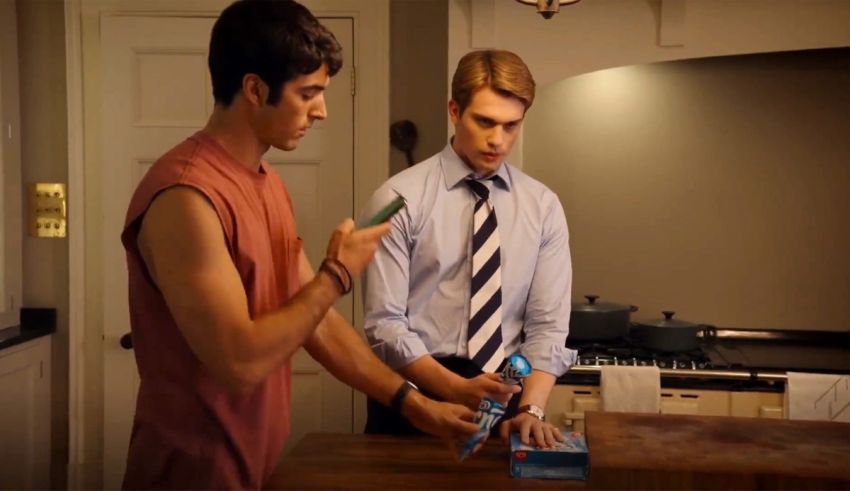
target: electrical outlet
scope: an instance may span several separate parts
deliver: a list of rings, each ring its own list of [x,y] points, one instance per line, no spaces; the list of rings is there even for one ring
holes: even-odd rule
[[[29,185],[28,194],[28,228],[30,236],[48,238],[66,238],[67,228],[66,190],[64,183],[34,183]]]

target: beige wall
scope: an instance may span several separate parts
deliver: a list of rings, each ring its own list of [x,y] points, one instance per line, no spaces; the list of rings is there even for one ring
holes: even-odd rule
[[[447,62],[450,75],[462,55],[474,48],[496,47],[515,51],[526,61],[541,87],[571,76],[611,67],[635,65],[658,61],[734,54],[846,46],[850,45],[850,0],[676,0],[667,2],[667,6],[684,5],[683,15],[670,15],[661,0],[586,0],[568,7],[548,21],[541,18],[532,7],[522,5],[512,0],[449,0],[449,46]],[[523,152],[519,148],[510,161],[523,165]],[[665,44],[681,42],[682,46],[659,46],[660,32]]]
[[[24,185],[34,182],[56,182],[67,183],[67,134],[64,32],[64,13],[62,0],[17,0],[19,51],[21,122],[21,148],[22,178]],[[67,462],[68,412],[68,243],[66,239],[38,239],[25,235],[23,246],[23,305],[33,307],[55,307],[57,311],[57,331],[54,337],[52,361],[52,482],[54,487],[64,488]],[[76,210],[69,210],[69,219],[73,221]]]
[[[575,276],[574,294],[596,293],[610,300],[640,305],[639,317],[659,317],[662,309],[676,310],[683,319],[737,327],[850,330],[850,90],[850,49],[810,53],[743,56],[617,68],[579,76],[542,89],[525,127],[525,169],[560,194],[570,224]]]
[[[447,110],[447,69],[445,64],[448,41],[447,0],[393,0],[390,5],[391,22],[390,113],[391,122],[407,119],[413,121],[418,129],[419,140],[413,152],[414,161],[418,162],[440,151],[446,144]],[[394,174],[407,167],[406,157],[401,151],[390,148],[390,174]]]
[[[850,2],[843,0],[683,0],[685,10],[683,19],[661,16],[662,0],[586,0],[563,9],[550,20],[543,20],[532,7],[522,5],[512,0],[449,0],[449,68],[453,68],[464,53],[490,39],[489,46],[514,50],[526,61],[540,84],[545,85],[567,77],[605,68],[666,60],[746,53],[843,46],[850,46]],[[671,38],[681,40],[681,47],[658,46],[659,28],[682,33]],[[478,44],[472,40],[472,32],[481,33]],[[475,16],[471,4],[477,3]],[[485,22],[486,26],[477,26],[475,22]]]

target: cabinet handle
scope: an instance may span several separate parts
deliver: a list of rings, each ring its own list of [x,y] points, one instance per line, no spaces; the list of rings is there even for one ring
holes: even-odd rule
[[[128,350],[129,350],[133,348],[132,338],[131,333],[127,333],[120,337],[119,343],[123,349]]]

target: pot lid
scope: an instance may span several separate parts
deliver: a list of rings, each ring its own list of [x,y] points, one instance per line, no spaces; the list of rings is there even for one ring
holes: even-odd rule
[[[636,321],[635,324],[639,326],[643,326],[667,328],[693,328],[698,327],[701,325],[690,322],[673,318],[675,311],[661,311],[665,318],[661,319],[655,319],[640,321]]]
[[[599,296],[597,295],[584,295],[588,302],[584,303],[572,303],[572,311],[589,312],[605,312],[636,311],[637,307],[628,305],[624,305],[607,302],[598,302]]]

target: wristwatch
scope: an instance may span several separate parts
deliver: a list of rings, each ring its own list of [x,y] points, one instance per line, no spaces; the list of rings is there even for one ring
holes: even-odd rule
[[[518,413],[526,413],[531,415],[535,417],[541,421],[545,421],[545,414],[543,410],[538,406],[531,404],[527,405],[523,405],[518,408]]]

